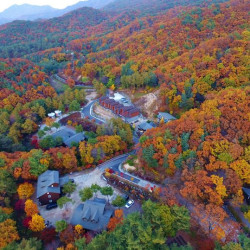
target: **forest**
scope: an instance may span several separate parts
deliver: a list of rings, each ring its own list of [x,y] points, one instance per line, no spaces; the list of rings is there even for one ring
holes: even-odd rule
[[[58,250],[81,249],[163,249],[245,250],[250,249],[250,230],[235,211],[236,206],[250,224],[250,205],[244,205],[243,188],[250,188],[250,110],[249,43],[250,39],[249,22],[249,2],[244,0],[167,1],[157,0],[117,0],[101,9],[82,8],[53,19],[36,21],[16,21],[0,26],[0,249],[48,249],[58,240]],[[45,219],[39,213],[39,208],[32,199],[38,176],[48,170],[58,170],[61,175],[83,171],[91,171],[104,162],[132,151],[137,152],[130,158],[136,162],[136,176],[159,185],[158,189],[145,191],[148,195],[141,204],[141,211],[126,215],[118,208],[107,229],[95,237],[79,225],[75,226],[58,220],[55,227],[45,227]],[[87,118],[82,118],[79,112],[88,103],[86,87],[75,85],[80,82],[83,86],[87,82],[95,89],[99,97],[106,94],[107,89],[131,93],[158,93],[157,98],[158,109],[154,111],[154,118],[160,112],[168,112],[178,119],[167,123],[160,121],[157,127],[147,130],[140,138],[138,143],[133,143],[135,128],[119,119],[112,119],[102,126]],[[60,125],[72,127],[78,132],[85,131],[86,140],[66,148],[61,139],[55,140],[46,133],[60,126],[47,115],[56,110],[71,114],[60,120]],[[168,238],[173,238],[181,234],[189,237],[190,241],[185,247],[166,244]],[[52,84],[54,77],[59,75],[65,77],[65,86],[59,91]],[[113,178],[111,170],[106,176]],[[46,128],[40,130],[42,123]]]

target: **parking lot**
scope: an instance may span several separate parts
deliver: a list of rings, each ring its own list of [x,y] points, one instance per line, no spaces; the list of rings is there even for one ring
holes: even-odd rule
[[[79,191],[86,187],[90,187],[93,184],[97,184],[102,187],[107,186],[106,181],[101,178],[103,171],[97,168],[92,171],[87,173],[75,173],[69,176],[71,180],[72,178],[77,185],[76,191],[68,198],[72,198],[72,202],[67,203],[62,209],[58,207],[50,210],[46,210],[46,206],[39,206],[39,210],[41,215],[42,215],[46,222],[49,221],[49,225],[55,225],[55,222],[61,220],[65,220],[69,223],[71,219],[73,213],[75,209],[79,204],[83,203],[80,198]],[[129,208],[122,207],[125,217],[130,213],[142,210],[141,209],[141,205],[137,201]],[[98,191],[96,195],[98,198],[105,198],[107,201],[109,197],[110,204],[114,198],[115,199],[117,195],[123,195],[120,191],[114,188],[113,187],[114,193],[112,196],[106,197],[108,196],[104,196]],[[95,197],[95,193],[94,196]]]

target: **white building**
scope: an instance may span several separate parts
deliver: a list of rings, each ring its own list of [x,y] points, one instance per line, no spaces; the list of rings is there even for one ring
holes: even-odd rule
[[[56,117],[60,117],[62,115],[62,111],[58,110],[56,110],[55,113]]]
[[[49,112],[48,117],[53,118],[57,117],[55,116],[57,115],[53,112],[51,113],[50,114]]]

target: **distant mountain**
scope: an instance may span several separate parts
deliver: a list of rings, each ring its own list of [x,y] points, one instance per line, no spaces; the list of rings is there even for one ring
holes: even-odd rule
[[[104,6],[104,10],[109,11],[116,11],[118,12],[128,10],[134,10],[141,11],[142,15],[149,15],[147,14],[153,15],[162,12],[164,12],[176,6],[199,6],[203,7],[211,4],[214,3],[214,4],[224,2],[228,0],[191,0],[193,1],[187,0],[115,0],[110,3]]]
[[[27,4],[18,5],[14,5],[10,7],[4,11],[0,13],[0,25],[3,24],[16,20],[29,20],[31,21],[41,19],[47,19],[55,17],[58,17],[67,13],[74,10],[84,7],[90,7],[98,9],[102,8],[113,1],[115,0],[88,0],[86,1],[81,1],[71,6],[69,6],[64,9],[60,10],[47,5],[45,6],[39,6]]]

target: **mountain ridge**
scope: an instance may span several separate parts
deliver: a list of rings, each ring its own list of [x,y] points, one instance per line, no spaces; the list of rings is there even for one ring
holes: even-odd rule
[[[88,0],[86,1],[80,1],[77,3],[73,5],[68,6],[64,9],[60,9],[54,8],[48,5],[38,6],[37,5],[25,4],[18,5],[16,4],[11,6],[2,12],[0,14],[0,25],[11,22],[16,20],[33,21],[40,19],[48,19],[61,16],[67,13],[80,8],[85,7],[90,7],[94,8],[99,9],[103,8],[106,5],[112,2],[114,0],[103,0],[105,1],[97,0]]]

